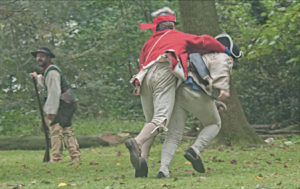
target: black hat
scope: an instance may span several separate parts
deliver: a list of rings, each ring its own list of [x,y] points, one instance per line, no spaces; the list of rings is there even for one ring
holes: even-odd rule
[[[215,37],[221,44],[222,44],[230,50],[231,54],[234,58],[240,58],[242,56],[242,52],[240,48],[234,43],[231,37],[227,34],[221,34]]]
[[[35,58],[37,55],[37,53],[42,53],[46,54],[52,58],[55,58],[55,56],[51,51],[51,50],[46,47],[41,47],[39,48],[38,49],[38,50],[34,52],[31,52],[31,53]]]

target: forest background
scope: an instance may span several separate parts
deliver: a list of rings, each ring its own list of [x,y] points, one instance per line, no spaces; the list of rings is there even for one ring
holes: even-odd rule
[[[144,118],[139,97],[132,94],[133,88],[128,81],[137,71],[139,54],[143,44],[150,35],[152,31],[139,31],[139,23],[151,23],[151,12],[166,5],[176,12],[176,20],[180,23],[180,14],[177,0],[163,0],[159,1],[133,0],[67,1],[0,1],[0,135],[29,134],[39,134],[38,126],[40,121],[33,85],[28,73],[38,70],[35,60],[30,53],[41,46],[47,46],[55,53],[56,57],[53,62],[61,67],[79,100],[75,121],[78,123],[103,120],[125,120],[142,122]],[[220,27],[224,33],[230,34],[243,51],[244,56],[235,63],[233,74],[233,83],[238,93],[243,109],[250,124],[271,124],[276,123],[284,126],[300,123],[299,101],[300,89],[299,59],[300,39],[300,3],[295,0],[216,0]],[[175,29],[181,30],[183,24],[178,24]]]

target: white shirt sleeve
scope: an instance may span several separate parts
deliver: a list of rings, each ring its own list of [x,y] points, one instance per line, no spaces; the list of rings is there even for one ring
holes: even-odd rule
[[[51,70],[47,75],[45,82],[45,83],[47,87],[47,99],[44,106],[44,110],[46,113],[47,114],[57,114],[57,113],[59,106],[61,94],[61,81],[59,72],[56,70]]]
[[[46,87],[44,85],[44,78],[42,74],[38,74],[37,79],[38,86],[41,86],[42,88]]]
[[[209,60],[210,61],[204,62],[209,64],[207,65],[210,71],[211,76],[213,79],[213,87],[217,89],[220,89],[225,90],[229,92],[230,86],[230,79],[231,71],[233,64],[233,60],[229,56],[224,53],[212,53],[214,54],[208,55]]]

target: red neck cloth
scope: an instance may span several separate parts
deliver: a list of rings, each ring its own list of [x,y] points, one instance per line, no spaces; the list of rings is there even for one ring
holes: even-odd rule
[[[169,15],[162,15],[157,17],[153,19],[152,24],[140,24],[140,28],[141,30],[152,29],[153,33],[155,33],[156,27],[159,23],[169,21],[176,22],[175,16],[171,14],[167,14]]]

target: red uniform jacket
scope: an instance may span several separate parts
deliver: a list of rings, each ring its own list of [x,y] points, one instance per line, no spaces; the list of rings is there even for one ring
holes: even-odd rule
[[[172,58],[172,72],[179,60],[180,60],[184,69],[185,77],[187,77],[187,64],[188,54],[192,53],[196,53],[205,54],[211,52],[225,52],[226,47],[224,46],[214,38],[208,35],[204,35],[200,36],[184,33],[174,29],[165,29],[167,30],[158,31],[150,37],[143,47],[141,51],[140,58],[140,70],[145,66],[156,60],[160,56],[171,50],[176,54],[176,58]]]

